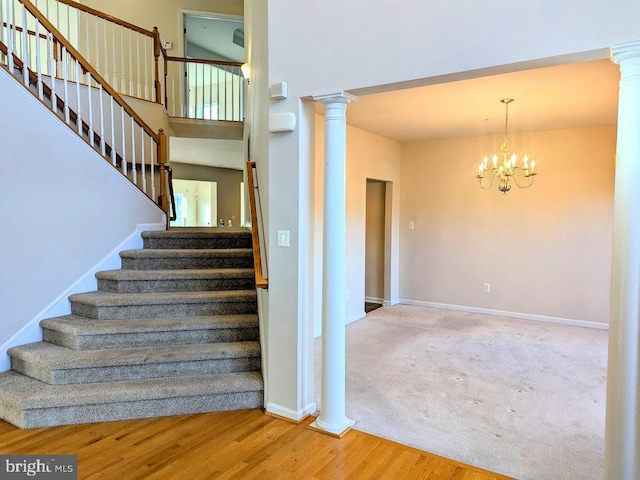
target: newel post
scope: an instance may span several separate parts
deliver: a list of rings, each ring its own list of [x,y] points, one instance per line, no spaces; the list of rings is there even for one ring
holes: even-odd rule
[[[154,27],[153,30],[154,54],[154,76],[155,98],[156,103],[162,104],[162,98],[160,86],[159,73],[159,58],[161,50],[161,44],[159,31],[157,27]]]

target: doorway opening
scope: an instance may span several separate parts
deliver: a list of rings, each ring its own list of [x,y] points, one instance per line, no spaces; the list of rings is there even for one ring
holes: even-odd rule
[[[217,210],[217,182],[174,179],[173,181],[174,193],[176,201],[176,220],[170,222],[170,227],[207,227],[216,226]]]
[[[365,314],[383,305],[385,294],[385,266],[386,238],[386,224],[387,182],[373,179],[366,179],[366,216],[365,239]]]

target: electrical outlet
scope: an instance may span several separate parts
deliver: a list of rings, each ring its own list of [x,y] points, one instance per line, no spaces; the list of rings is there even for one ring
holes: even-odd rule
[[[278,230],[277,233],[277,246],[280,247],[290,247],[290,231],[286,230]]]
[[[489,293],[491,290],[491,285],[489,283],[485,283],[484,286],[484,292],[485,292]]]
[[[350,290],[346,290],[346,299],[349,300],[350,298]]]
[[[409,228],[410,230],[414,230],[415,228],[415,222],[413,221],[409,221]]]

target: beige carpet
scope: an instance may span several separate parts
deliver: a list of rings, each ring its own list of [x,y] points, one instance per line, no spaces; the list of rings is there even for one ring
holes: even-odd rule
[[[357,421],[355,428],[466,463],[525,480],[579,480],[601,479],[603,474],[604,418],[606,376],[607,331],[421,307],[400,305],[376,309],[364,319],[347,326],[347,415]],[[316,398],[320,410],[320,338],[316,342]]]

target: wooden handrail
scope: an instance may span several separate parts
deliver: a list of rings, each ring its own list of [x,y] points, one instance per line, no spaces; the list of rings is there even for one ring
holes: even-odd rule
[[[167,171],[166,169],[167,163],[167,136],[162,128],[159,132],[159,149],[158,154],[159,172],[160,192],[158,196],[157,203],[165,213],[166,217],[166,228],[168,229],[170,220],[169,211],[169,201],[167,197],[166,185],[167,181],[166,175]]]
[[[196,63],[213,65],[234,66],[241,67],[243,63],[239,62],[227,61],[219,60],[201,59],[182,57],[167,56],[166,58],[168,62],[169,61],[188,63]]]
[[[247,174],[249,193],[249,199],[251,220],[252,240],[253,254],[255,274],[256,288],[268,289],[268,279],[263,276],[260,244],[257,213],[255,193],[255,186],[253,176],[256,169],[256,163],[251,161],[247,163]]]
[[[66,51],[80,64],[84,71],[89,72],[94,80],[101,84],[104,90],[115,99],[118,104],[122,106],[127,113],[142,127],[149,136],[159,143],[159,139],[158,134],[151,129],[146,123],[128,104],[121,96],[97,71],[71,44],[39,10],[28,0],[18,0],[33,16],[37,18],[45,29],[52,33],[56,41],[66,48]]]
[[[119,25],[150,37],[154,37],[154,32],[130,23],[105,13],[72,0],[58,0],[58,2],[71,6],[85,12],[96,16],[105,20]]]

